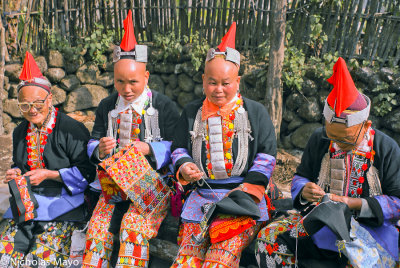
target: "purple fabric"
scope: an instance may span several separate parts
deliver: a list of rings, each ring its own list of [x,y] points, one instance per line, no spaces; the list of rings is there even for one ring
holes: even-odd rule
[[[156,164],[156,168],[157,170],[169,164],[170,163],[170,159],[171,151],[170,152],[171,142],[169,141],[161,141],[159,142],[155,142],[149,143],[149,147],[150,146],[153,153],[153,156],[152,156],[155,160]]]
[[[382,208],[384,220],[386,220],[395,221],[400,219],[400,199],[396,197],[392,196],[383,195],[379,195],[374,197],[378,202]]]
[[[74,166],[75,167],[60,169],[59,172],[64,184],[68,188],[72,195],[78,194],[83,192],[86,188],[88,184],[86,180],[82,175],[78,168]]]
[[[317,232],[313,235],[312,234],[312,239],[314,243],[318,248],[330,250],[338,252],[338,248],[335,244],[337,239],[339,239],[337,237],[331,230],[328,226],[324,226]]]
[[[61,197],[48,197],[36,194],[33,194],[37,200],[39,204],[37,211],[37,217],[33,220],[38,221],[49,221],[54,219],[78,207],[83,204],[84,200],[84,193],[77,194],[72,196],[68,194],[66,190],[63,187],[62,190]],[[4,215],[3,218],[13,218],[12,213],[10,207]]]
[[[305,185],[307,183],[311,181],[306,178],[302,177],[298,175],[295,175],[292,181],[291,188],[292,201],[293,200],[295,200],[298,195],[301,191]]]
[[[392,255],[397,261],[399,258],[399,249],[398,245],[399,236],[399,232],[395,226],[391,223],[387,221],[385,221],[382,226],[378,227],[371,227],[363,224],[359,224],[365,228],[380,245],[387,250],[390,255]]]
[[[187,157],[192,158],[189,154],[187,149],[182,148],[178,148],[174,150],[171,155],[172,161],[172,163],[175,167],[176,162],[180,159],[184,157]]]
[[[359,92],[357,99],[345,110],[357,111],[361,111],[367,107],[368,106],[367,102],[363,96]],[[342,118],[347,118],[345,117],[351,113],[346,113],[345,111],[341,113],[339,117]]]
[[[188,222],[195,222],[199,223],[203,217],[203,213],[201,209],[202,206],[207,203],[213,203],[218,201],[222,199],[230,190],[224,189],[216,189],[212,190],[208,189],[199,189],[199,188],[192,192],[184,204],[183,211],[181,215],[182,220]],[[260,203],[257,204],[260,210],[261,218],[257,221],[264,221],[268,220],[268,214],[266,202],[264,196]],[[209,183],[219,183],[219,181],[224,181],[224,183],[239,183],[243,181],[243,178],[237,177],[233,177],[233,178],[221,180],[205,180]]]
[[[365,228],[378,243],[391,255],[397,260],[398,258],[398,245],[399,233],[396,227],[388,222],[384,222],[383,226],[377,227],[371,227],[360,223],[361,226]],[[318,248],[330,250],[338,252],[338,248],[335,244],[338,237],[333,233],[329,227],[325,226],[312,236],[313,241]]]
[[[89,141],[87,147],[87,153],[89,157],[90,159],[95,149],[99,144],[99,140],[92,139],[90,140]]]
[[[261,153],[257,153],[252,165],[248,172],[256,171],[257,172],[261,173],[267,177],[267,179],[271,177],[274,170],[275,169],[276,161],[275,157],[272,156],[267,154]]]

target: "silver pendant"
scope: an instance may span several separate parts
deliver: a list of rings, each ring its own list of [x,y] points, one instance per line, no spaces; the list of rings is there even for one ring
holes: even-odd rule
[[[246,110],[242,107],[239,107],[237,111],[239,114],[243,114],[245,111]]]
[[[115,110],[111,110],[111,117],[115,118],[119,115],[118,114],[117,110],[113,109]]]
[[[149,116],[151,116],[155,114],[155,109],[153,107],[149,107],[146,112]]]

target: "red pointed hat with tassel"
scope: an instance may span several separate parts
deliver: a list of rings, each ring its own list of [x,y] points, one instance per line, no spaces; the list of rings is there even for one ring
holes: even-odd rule
[[[339,57],[333,68],[333,74],[327,81],[333,85],[333,89],[328,96],[325,103],[324,112],[325,119],[329,122],[336,122],[345,123],[350,126],[361,123],[368,119],[370,108],[370,99],[358,91],[348,70],[345,62],[343,58]]]
[[[133,11],[129,10],[127,16],[123,22],[124,28],[124,35],[119,46],[114,49],[113,58],[113,62],[117,62],[118,60],[126,58],[128,59],[132,59],[139,62],[147,62],[147,46],[143,45],[138,45],[135,37],[133,24],[132,17],[132,12]]]
[[[236,29],[236,22],[233,22],[230,28],[223,38],[222,39],[220,45],[217,47],[219,52],[225,52],[227,47],[234,49],[235,49],[235,45]]]
[[[233,22],[230,28],[223,38],[222,39],[220,44],[217,48],[217,49],[212,48],[208,51],[206,59],[206,62],[211,60],[217,55],[224,55],[226,60],[235,63],[240,66],[240,53],[235,49],[236,27],[236,22]]]
[[[50,93],[51,85],[43,75],[40,70],[35,61],[32,55],[27,51],[25,57],[23,67],[19,78],[22,80],[18,87],[18,91],[24,86],[38,86],[44,89]]]

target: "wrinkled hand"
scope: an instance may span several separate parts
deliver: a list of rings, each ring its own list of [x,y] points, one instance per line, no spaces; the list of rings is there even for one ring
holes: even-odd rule
[[[138,149],[139,153],[140,152],[144,155],[149,155],[151,154],[151,150],[149,144],[141,141],[135,141],[131,143]]]
[[[33,185],[38,185],[43,181],[47,179],[60,180],[59,173],[56,171],[54,171],[46,169],[36,169],[27,172],[22,176],[29,176],[29,178],[32,186]]]
[[[7,183],[12,180],[16,178],[21,175],[21,170],[19,168],[16,168],[12,169],[8,169],[6,172],[6,178],[2,181],[5,183]]]
[[[349,206],[350,209],[356,210],[360,210],[361,208],[362,202],[360,198],[354,198],[345,196],[341,196],[334,194],[329,194],[329,196],[332,201],[345,203],[345,204]]]
[[[180,173],[185,181],[190,182],[194,182],[200,180],[203,175],[203,174],[196,165],[197,164],[192,163],[188,163],[180,169]]]
[[[325,193],[321,188],[321,187],[314,183],[310,182],[309,182],[307,183],[306,183],[301,193],[302,197],[308,201],[309,202],[319,202],[325,194]]]
[[[100,139],[99,144],[99,148],[98,146],[99,152],[99,158],[102,159],[112,152],[113,148],[116,147],[116,141],[114,138],[110,137],[104,137]]]

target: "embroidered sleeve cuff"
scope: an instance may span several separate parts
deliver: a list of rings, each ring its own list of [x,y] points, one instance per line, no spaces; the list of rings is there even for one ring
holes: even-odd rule
[[[87,145],[87,153],[89,158],[91,158],[93,154],[95,149],[98,148],[99,142],[99,140],[92,139],[90,140],[89,141]]]
[[[261,185],[256,185],[247,183],[243,183],[243,191],[249,194],[255,198],[256,199],[255,202],[257,203],[261,202],[265,192],[265,187]]]
[[[258,153],[255,158],[250,169],[249,168],[249,172],[258,172],[262,174],[268,178],[268,179],[271,177],[274,170],[275,169],[276,161],[275,157],[272,156],[264,153]]]
[[[74,166],[75,167],[60,169],[59,172],[60,176],[67,190],[70,194],[71,195],[75,195],[83,192],[86,188],[88,184],[88,182],[84,178],[78,168]]]
[[[161,141],[159,142],[155,142],[149,143],[152,153],[152,159],[154,159],[156,164],[156,168],[157,170],[169,164],[170,160],[171,152],[170,153],[171,142],[167,141]]]

